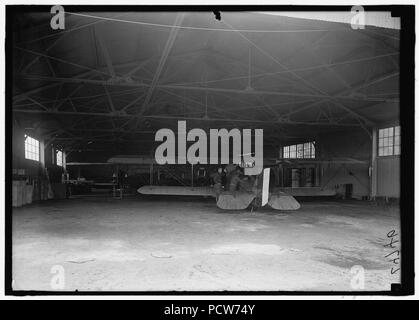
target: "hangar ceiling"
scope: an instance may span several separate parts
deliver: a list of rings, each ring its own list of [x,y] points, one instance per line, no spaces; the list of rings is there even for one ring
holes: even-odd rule
[[[14,19],[13,58],[13,115],[15,123],[26,130],[48,138],[47,142],[60,146],[68,151],[123,153],[138,153],[139,146],[146,154],[154,146],[154,133],[161,128],[177,128],[177,120],[187,120],[188,128],[264,128],[265,145],[274,146],[282,141],[296,140],[322,132],[359,127],[366,129],[374,125],[399,119],[399,30],[371,27],[353,30],[349,24],[245,12],[223,12],[221,21],[216,20],[212,12],[102,12],[66,13],[65,30],[51,30],[50,25],[51,13],[35,12],[18,16]]]

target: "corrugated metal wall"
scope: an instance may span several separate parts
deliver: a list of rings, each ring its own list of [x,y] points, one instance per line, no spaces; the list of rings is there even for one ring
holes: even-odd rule
[[[400,197],[400,158],[396,156],[394,157],[377,157],[377,196],[384,197]]]

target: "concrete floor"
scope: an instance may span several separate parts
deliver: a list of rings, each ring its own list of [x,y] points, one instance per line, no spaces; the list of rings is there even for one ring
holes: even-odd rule
[[[302,290],[352,290],[350,268],[359,264],[365,269],[365,290],[389,290],[391,283],[400,282],[400,271],[392,276],[391,269],[394,265],[386,256],[393,251],[383,246],[390,241],[386,234],[394,228],[399,235],[399,208],[358,201],[319,201],[303,202],[301,210],[293,212],[283,212],[266,209],[259,211],[224,212],[218,209],[212,199],[143,198],[139,197],[130,199],[92,198],[46,201],[13,210],[13,289],[51,290],[52,268],[57,265],[62,267],[65,277],[65,290],[132,290],[139,291],[162,290],[205,290],[255,291]]]

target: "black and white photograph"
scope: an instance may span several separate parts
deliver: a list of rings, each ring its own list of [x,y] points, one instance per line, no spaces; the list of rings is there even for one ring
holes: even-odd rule
[[[54,5],[6,5],[5,72],[5,219],[6,293],[10,295],[41,294],[202,294],[349,294],[413,295],[414,137],[414,6],[369,5],[337,6],[179,6],[72,5],[63,3]],[[252,305],[242,305],[238,311],[252,313]],[[207,310],[209,314],[222,312],[214,306]],[[172,305],[165,314],[180,312]]]

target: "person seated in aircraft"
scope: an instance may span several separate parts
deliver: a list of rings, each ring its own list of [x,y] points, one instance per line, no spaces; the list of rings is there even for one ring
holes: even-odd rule
[[[235,196],[236,192],[237,191],[238,191],[240,187],[240,182],[241,180],[240,175],[240,171],[237,167],[235,170],[230,173],[229,178],[228,191],[234,194]]]

